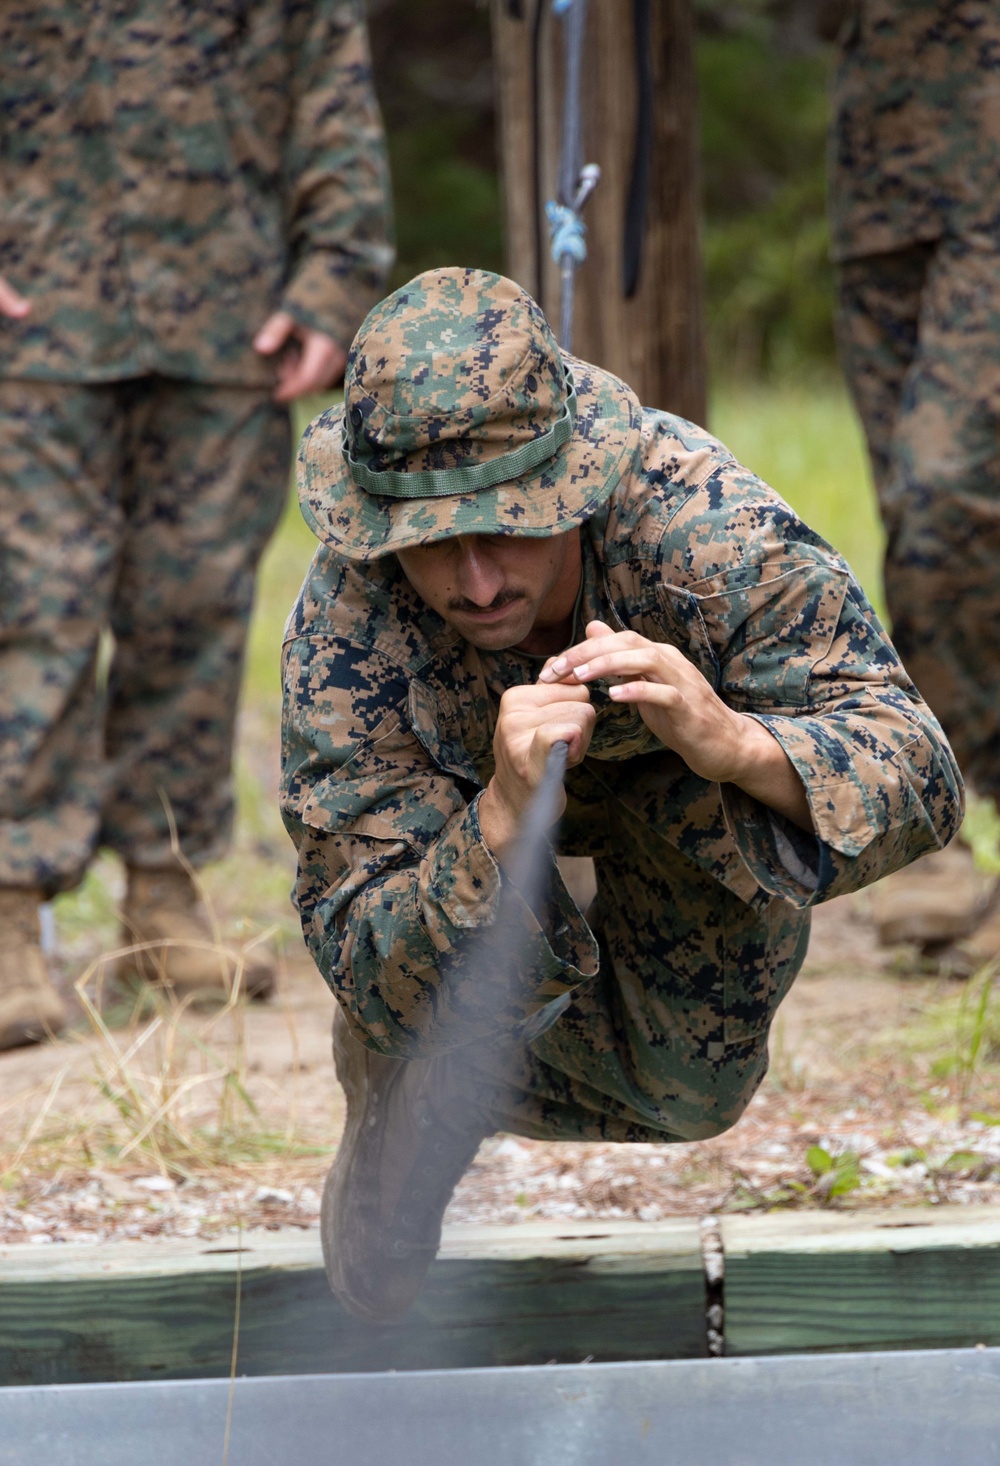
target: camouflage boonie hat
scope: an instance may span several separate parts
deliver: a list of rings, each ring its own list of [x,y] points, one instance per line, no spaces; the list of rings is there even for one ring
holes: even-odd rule
[[[594,515],[633,462],[640,440],[641,407],[635,395],[616,377],[561,353],[542,311],[526,292],[507,278],[480,270],[449,268],[425,272],[375,306],[358,332],[348,358],[344,408],[331,409],[308,425],[299,454],[299,493],[304,516],[318,537],[348,558],[361,561],[460,534],[554,535],[569,530]]]

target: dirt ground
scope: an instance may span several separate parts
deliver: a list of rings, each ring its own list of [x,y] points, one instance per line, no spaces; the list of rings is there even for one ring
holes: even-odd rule
[[[538,1143],[501,1135],[488,1139],[453,1199],[452,1220],[510,1222],[537,1217],[658,1217],[792,1206],[858,1207],[1000,1200],[1000,1094],[990,985],[968,990],[915,972],[913,954],[876,948],[863,896],[842,898],[816,911],[810,956],[771,1033],[771,1072],[740,1123],[725,1135],[703,1143],[667,1146]],[[210,1015],[169,1012],[134,1019],[110,1009],[98,1025],[79,1007],[70,1037],[54,1044],[0,1055],[0,1243],[102,1240],[109,1237],[214,1236],[238,1228],[316,1225],[322,1182],[343,1123],[343,1101],[334,1077],[328,1044],[333,1000],[296,942],[287,942],[278,1001]]]

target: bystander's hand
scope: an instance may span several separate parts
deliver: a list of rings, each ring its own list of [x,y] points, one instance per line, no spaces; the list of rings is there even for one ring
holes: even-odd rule
[[[488,846],[501,862],[515,839],[525,810],[543,777],[549,753],[556,742],[565,741],[568,746],[567,764],[572,767],[582,761],[589,745],[596,716],[586,688],[577,684],[535,685],[510,687],[502,696],[493,744],[496,771],[479,801],[478,811],[481,832]],[[564,794],[557,813],[561,813],[565,803]]]
[[[616,631],[599,621],[589,622],[584,641],[548,663],[540,675],[540,685],[565,687],[601,679],[617,683],[608,689],[611,700],[634,704],[648,727],[664,745],[678,753],[695,774],[709,781],[734,784],[805,829],[812,830],[812,820],[802,781],[779,743],[762,723],[727,706],[700,672],[675,646],[652,642],[633,631]]]
[[[342,346],[328,334],[301,324],[288,312],[280,311],[272,314],[257,334],[253,344],[256,351],[265,356],[277,355],[277,383],[273,396],[278,403],[286,403],[304,395],[333,388],[342,380],[346,366],[347,356]]]
[[[22,296],[0,276],[0,315],[15,319],[21,319],[27,316],[31,310],[31,301]]]

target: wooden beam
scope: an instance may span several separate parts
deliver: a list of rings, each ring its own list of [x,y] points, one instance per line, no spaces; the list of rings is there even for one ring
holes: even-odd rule
[[[694,1358],[706,1354],[705,1290],[697,1222],[536,1222],[504,1227],[450,1227],[425,1289],[410,1315],[394,1326],[361,1325],[334,1304],[321,1268],[317,1233],[248,1234],[239,1253],[230,1243],[168,1242],[0,1248],[0,1385],[215,1377],[229,1372],[237,1285],[242,1299],[237,1373],[251,1375],[353,1372],[561,1362]],[[1000,1206],[899,1209],[891,1212],[779,1214],[720,1218],[725,1255],[725,1348],[730,1355],[1000,1344]]]
[[[452,1227],[417,1305],[400,1324],[381,1327],[361,1324],[335,1305],[322,1272],[317,1234],[247,1236],[243,1251],[178,1242],[0,1249],[0,1385],[218,1376],[229,1372],[238,1266],[241,1303],[238,1373],[259,1375],[582,1361],[696,1357],[705,1353],[704,1296],[697,1222],[679,1221],[658,1225],[622,1223],[530,1223],[508,1228]]]
[[[600,164],[603,177],[586,211],[589,257],[578,272],[573,353],[618,374],[636,390],[642,402],[704,423],[706,412],[706,370],[699,224],[700,208],[693,8],[689,0],[649,0],[648,7],[636,7],[622,0],[589,0],[583,83],[583,160]],[[537,298],[552,322],[558,326],[558,271],[550,257],[546,227],[537,207],[555,196],[561,111],[562,37],[549,0],[493,0],[493,31],[509,273]],[[642,53],[649,63],[652,98],[648,183],[638,286],[630,299],[624,293],[626,208],[636,146],[638,107],[635,14],[648,8],[650,32]]]
[[[721,1227],[725,1258],[725,1354],[754,1355],[782,1352],[959,1347],[1000,1343],[1000,1206],[915,1208],[865,1214],[809,1213],[722,1217]]]

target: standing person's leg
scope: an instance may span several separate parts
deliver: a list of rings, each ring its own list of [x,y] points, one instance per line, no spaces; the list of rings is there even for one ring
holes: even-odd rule
[[[967,782],[978,793],[997,801],[1000,796],[1000,251],[945,238],[934,252],[922,294],[918,352],[905,381],[894,445],[894,466],[884,496],[887,531],[886,592],[894,623],[894,639],[909,671],[945,729]],[[994,905],[959,950],[953,946],[938,955],[955,973],[967,972],[1000,953],[1000,913]]]
[[[291,465],[288,414],[261,391],[150,378],[134,404],[129,426],[126,496],[127,531],[111,615],[116,642],[108,688],[107,751],[114,773],[104,808],[102,840],[121,855],[127,866],[126,926],[132,937],[150,947],[119,964],[120,978],[164,980],[180,991],[225,990],[237,969],[237,955],[217,943],[187,870],[222,856],[227,846],[233,814],[231,770],[235,719],[257,565],[285,502]],[[258,951],[244,959],[247,990],[263,996],[274,982],[270,959]]]
[[[50,983],[40,948],[38,911],[41,900],[77,884],[97,844],[105,779],[102,748],[102,702],[96,674],[99,636],[107,624],[122,526],[119,497],[122,383],[104,387],[5,380],[0,383],[0,932],[0,1048],[45,1037],[63,1024],[62,1005]]]
[[[979,347],[962,383],[949,369],[950,387],[939,376],[942,352],[941,328],[951,307],[939,294],[952,246],[939,242],[845,262],[840,268],[837,324],[841,363],[865,430],[882,517],[886,528],[885,587],[895,642],[911,674],[946,728],[967,777],[972,774],[962,729],[982,716],[974,711],[989,673],[970,703],[955,634],[967,581],[960,556],[946,549],[964,519],[963,491],[944,482],[951,475],[963,476],[960,424],[979,396],[977,373],[990,374]],[[977,873],[970,850],[958,840],[945,851],[927,857],[876,886],[872,896],[873,914],[883,943],[915,942],[931,950],[968,933],[983,913],[992,885]],[[936,601],[930,602],[934,563],[944,571]],[[943,518],[952,520],[952,529],[941,535]],[[999,334],[992,345],[995,358],[1000,349]],[[946,353],[962,349],[954,338]],[[955,318],[959,339],[968,336]]]
[[[1000,794],[1000,253],[946,238],[934,251],[921,297],[919,348],[905,379],[893,446],[893,467],[881,498],[887,527],[886,592],[893,620],[894,640],[912,676],[945,729],[966,778],[979,793],[995,798]]]

